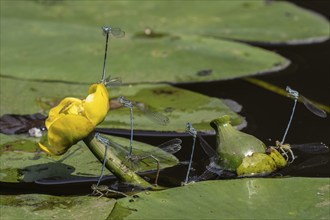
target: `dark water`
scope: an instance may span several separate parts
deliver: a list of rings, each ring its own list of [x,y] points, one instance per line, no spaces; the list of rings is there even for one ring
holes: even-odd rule
[[[244,107],[240,114],[247,118],[248,125],[243,131],[259,138],[267,145],[274,145],[276,140],[281,140],[288,122],[293,104],[292,100],[251,84],[241,79],[208,83],[189,84],[177,85],[177,87],[187,89],[213,97],[234,99]],[[284,89],[288,86],[299,91],[304,96],[326,105],[330,106],[330,65],[329,61],[330,53],[330,44],[329,40],[323,43],[307,45],[283,46],[278,45],[274,46],[259,46],[269,50],[274,51],[291,60],[291,65],[285,70],[275,73],[254,77],[280,87]],[[330,144],[330,122],[329,115],[326,119],[317,117],[304,107],[303,104],[298,104],[296,110],[293,122],[285,141],[291,144],[297,144],[317,142],[322,142],[329,146]],[[298,158],[286,174],[293,176],[316,177],[330,177],[330,165],[328,161],[330,157],[330,153],[319,157],[303,153],[296,151]],[[330,11],[330,1],[325,0],[305,1],[291,1],[298,5],[312,10],[321,14],[329,19]],[[181,160],[188,160],[192,142],[191,138],[183,137],[184,147],[178,155]],[[195,155],[195,167],[203,168],[199,161],[203,160],[205,155],[202,150],[197,148]],[[204,137],[213,147],[215,144],[215,137]],[[146,141],[157,144],[156,138],[153,140],[140,137],[139,140]]]
[[[243,131],[257,137],[269,145],[274,145],[275,140],[281,140],[283,135],[290,115],[293,102],[292,100],[251,84],[241,79],[218,82],[175,85],[181,88],[187,89],[213,97],[234,99],[244,107],[240,114],[247,118],[248,125]],[[329,62],[330,52],[330,41],[322,43],[298,46],[262,46],[263,48],[274,51],[291,60],[292,64],[284,71],[255,77],[278,86],[284,88],[288,85],[305,96],[326,105],[330,106],[330,66]],[[322,142],[330,146],[330,117],[325,119],[317,117],[306,109],[302,104],[298,104],[292,125],[286,139],[287,143],[294,144]],[[283,171],[284,175],[311,177],[330,177],[329,153],[320,157],[316,157],[312,155],[296,152],[298,159],[292,164],[290,169]],[[58,194],[81,194],[90,192],[90,183],[82,183],[78,185],[74,184],[53,186],[38,186],[34,184],[26,184],[22,190],[26,192],[47,192]],[[296,4],[320,13],[329,19],[330,13],[330,0],[316,0],[310,1],[294,0]],[[162,172],[161,181],[166,184],[179,184],[184,178],[187,166],[180,166]],[[197,146],[194,158],[194,166],[197,175],[203,171],[208,161],[203,151]],[[175,155],[182,161],[186,161],[189,159],[192,141],[191,137],[182,137],[183,143],[183,149]],[[138,140],[157,145],[168,140],[169,137],[134,137]],[[7,192],[23,192],[18,190],[20,186],[6,185]],[[215,147],[215,136],[204,137],[211,145]],[[110,180],[103,183],[110,183]]]
[[[243,105],[243,110],[240,114],[246,117],[249,126],[242,131],[252,134],[262,140],[268,145],[274,144],[274,140],[281,140],[285,130],[291,111],[293,101],[287,98],[268,91],[242,80],[233,80],[223,82],[203,83],[191,85],[182,85],[178,87],[192,90],[210,96],[233,99]],[[292,46],[262,46],[263,48],[274,51],[291,60],[292,64],[285,70],[275,73],[255,77],[278,86],[284,88],[288,85],[307,97],[323,104],[330,106],[330,65],[329,61],[330,53],[330,42],[329,41],[317,44]],[[325,119],[317,117],[306,109],[302,104],[298,104],[292,125],[286,138],[286,142],[293,144],[316,142],[322,142],[329,146],[330,142],[330,121],[329,116]],[[316,167],[293,171],[289,174],[296,176],[325,177],[330,177],[330,165],[328,163]],[[321,13],[329,19],[330,9],[330,1],[325,0],[313,1],[302,1],[291,1],[299,5],[312,10]],[[299,159],[303,161],[311,156],[302,154]],[[214,137],[207,138],[211,143],[214,143]],[[326,156],[330,159],[330,153]]]

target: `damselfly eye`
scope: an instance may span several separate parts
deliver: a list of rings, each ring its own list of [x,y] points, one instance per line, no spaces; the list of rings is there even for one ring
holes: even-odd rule
[[[291,87],[287,86],[286,89],[287,92],[289,97],[296,99],[299,97],[299,92],[290,88]]]
[[[102,28],[104,36],[105,35],[110,32],[111,28],[106,26],[105,26],[103,27]]]

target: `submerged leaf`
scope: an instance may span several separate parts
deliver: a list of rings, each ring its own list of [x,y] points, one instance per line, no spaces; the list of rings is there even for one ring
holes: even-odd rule
[[[81,197],[73,196],[52,196],[40,194],[25,194],[21,195],[2,195],[0,199],[1,214],[1,218],[6,219],[47,219],[51,218],[58,219],[106,219],[114,206],[116,200],[114,199],[91,197],[93,196],[79,196]]]

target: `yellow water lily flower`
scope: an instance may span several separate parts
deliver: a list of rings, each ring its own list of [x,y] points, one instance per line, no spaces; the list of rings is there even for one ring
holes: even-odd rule
[[[59,155],[63,154],[73,145],[87,136],[90,132],[94,130],[95,126],[102,122],[106,116],[109,108],[108,98],[109,96],[107,89],[103,83],[97,83],[99,84],[94,84],[89,87],[89,95],[84,100],[69,97],[62,100],[58,105],[51,109],[45,124],[48,130],[48,135],[43,138],[38,144],[41,149],[51,155]]]

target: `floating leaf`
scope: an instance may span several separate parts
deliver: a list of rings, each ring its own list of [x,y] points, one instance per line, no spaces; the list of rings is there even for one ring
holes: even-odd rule
[[[233,125],[240,125],[244,120],[234,112],[218,98],[213,98],[197,93],[167,85],[158,84],[156,85],[146,85],[135,85],[127,87],[118,88],[116,93],[124,96],[128,99],[147,105],[150,109],[166,116],[170,119],[169,123],[165,126],[154,122],[147,117],[137,109],[134,109],[134,129],[138,130],[147,131],[178,132],[185,132],[187,122],[193,123],[196,128],[203,132],[214,134],[214,130],[210,127],[209,122],[213,119],[226,114],[227,113],[233,117]],[[130,123],[129,112],[129,108],[120,108],[109,111],[105,121],[99,126],[103,128],[129,129]]]
[[[6,2],[2,4],[1,15],[6,18],[15,18],[27,23],[27,19],[34,21],[44,21],[57,27],[57,23],[74,24],[72,31],[81,30],[91,26],[98,26],[106,21],[111,21],[111,25],[119,26],[125,30],[127,35],[131,36],[137,33],[152,38],[161,38],[170,34],[176,34],[203,35],[222,38],[267,43],[290,43],[294,44],[324,41],[329,38],[329,22],[323,16],[297,6],[289,2],[281,1],[256,0],[226,1],[207,1],[206,5],[204,1],[189,1],[132,2],[128,1],[102,1],[92,2],[58,1],[53,4],[42,4],[50,1]],[[46,36],[57,37],[56,30],[45,29],[35,23],[33,31]],[[20,25],[19,28],[15,27],[19,32],[24,25]]]
[[[256,179],[250,178],[245,179],[212,181],[206,181],[158,192],[147,192],[136,194],[139,196],[133,199],[125,198],[118,200],[113,210],[108,219],[151,219],[158,219],[160,214],[162,218],[169,219],[191,219],[193,215],[193,219],[259,219],[328,219],[330,216],[329,212],[330,192],[329,178],[260,178]]]
[[[43,179],[57,179],[71,182],[68,180],[90,177],[97,177],[99,176],[102,165],[82,142],[70,148],[69,152],[59,157],[52,157],[40,152],[35,143],[38,140],[34,138],[23,137],[23,135],[16,136],[16,141],[13,136],[9,136],[0,134],[0,140],[12,139],[12,141],[3,143],[3,141],[1,141],[0,150],[1,169],[0,170],[0,181],[5,182],[32,182]],[[174,166],[179,163],[178,159],[172,154],[165,152],[158,148],[141,142],[135,141],[134,144],[135,147],[133,153],[136,154],[148,154],[152,153],[154,157],[159,159],[161,169]],[[153,159],[149,158],[138,164],[140,172],[156,170],[157,165]],[[129,141],[128,139],[111,136],[107,136],[113,141],[122,145],[126,151],[128,151]],[[110,171],[106,171],[105,174],[109,175]],[[122,155],[123,159],[126,155]]]
[[[201,19],[202,23],[200,27],[193,27],[195,23],[192,18],[181,22],[185,15],[178,11],[180,18],[172,20],[165,25],[158,11],[170,16],[173,9],[171,4],[163,2],[158,6],[140,3],[127,7],[125,3],[111,2],[75,3],[71,1],[47,7],[30,1],[18,3],[4,3],[1,12],[1,29],[5,31],[1,32],[1,53],[2,59],[1,74],[22,79],[46,80],[88,83],[99,80],[101,76],[104,41],[99,25],[105,22],[98,20],[98,15],[106,12],[111,17],[119,11],[126,12],[119,18],[106,18],[113,24],[120,24],[127,34],[124,39],[111,39],[109,55],[111,59],[110,64],[113,75],[121,77],[124,83],[158,82],[195,82],[231,79],[261,73],[273,72],[285,68],[290,62],[276,53],[241,43],[195,35],[189,31],[183,31],[188,27],[195,31],[205,33],[227,29],[211,26],[205,30],[204,25],[210,23],[210,19],[217,19],[223,8],[221,4],[215,5],[213,9],[220,8],[211,18]],[[161,26],[168,32],[160,37],[145,37],[139,33],[148,25]],[[205,13],[209,16],[209,7],[200,11],[202,2],[190,8],[182,7],[182,12],[191,11],[189,17]],[[238,7],[242,4],[224,4],[224,8]],[[259,28],[259,34],[270,27]],[[59,11],[61,12],[62,19],[57,19]],[[136,24],[136,16],[139,16],[139,24]],[[81,21],[88,18],[87,24]],[[256,20],[264,20],[257,16]],[[24,32],[24,40],[20,34]],[[245,24],[250,29],[254,29],[249,25]],[[250,24],[256,23],[253,19]]]
[[[116,201],[115,199],[101,198],[86,196],[76,197],[78,196],[52,196],[40,194],[25,194],[21,195],[2,195],[0,199],[1,218],[4,219],[47,219],[51,218],[58,219],[106,219],[113,207]]]
[[[0,91],[0,115],[9,114],[18,114],[22,115],[29,114],[33,114],[37,112],[41,112],[47,115],[45,109],[49,110],[53,106],[57,105],[62,98],[69,96],[80,98],[85,98],[88,89],[88,85],[70,85],[63,83],[35,82],[11,79],[0,77],[1,82]],[[89,83],[92,84],[93,82]]]
[[[144,131],[181,132],[185,132],[185,126],[188,121],[194,124],[195,128],[203,132],[214,134],[214,131],[209,124],[210,120],[229,114],[232,119],[232,124],[236,126],[244,127],[243,118],[234,112],[221,100],[217,98],[213,98],[197,93],[167,85],[161,84],[154,85],[146,84],[141,85],[123,86],[109,88],[110,96],[113,100],[120,96],[125,96],[125,98],[141,103],[147,106],[152,110],[167,116],[171,120],[167,126],[163,126],[154,122],[144,115],[137,109],[134,108],[134,129]],[[59,102],[63,98],[68,96],[73,97],[84,97],[88,86],[86,85],[70,85],[63,83],[38,82],[22,81],[0,77],[3,84],[0,89],[1,114],[11,113],[12,114],[31,114],[41,111],[46,115],[48,110]],[[97,127],[112,129],[124,129],[129,130],[130,126],[130,122],[129,109],[124,107],[112,107],[104,122]],[[16,95],[20,93],[25,95]],[[15,99],[15,102],[9,101]]]

